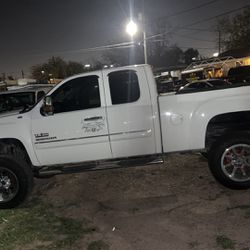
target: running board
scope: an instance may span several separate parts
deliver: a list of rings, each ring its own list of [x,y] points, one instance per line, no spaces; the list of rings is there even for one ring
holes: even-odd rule
[[[39,178],[48,177],[55,175],[64,174],[78,173],[82,172],[95,171],[110,169],[124,168],[148,165],[157,164],[161,164],[164,162],[162,158],[163,157],[157,156],[158,157],[146,156],[148,157],[128,158],[120,160],[108,161],[100,161],[92,162],[77,164],[62,165],[48,166],[43,167],[36,172],[35,176]]]

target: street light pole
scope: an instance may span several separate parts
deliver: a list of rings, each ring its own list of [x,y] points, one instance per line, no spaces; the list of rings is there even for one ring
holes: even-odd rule
[[[143,36],[143,40],[144,54],[144,63],[147,64],[148,63],[147,52],[147,47],[146,32],[145,27],[144,25]]]
[[[143,45],[144,59],[144,63],[146,64],[148,63],[147,50],[147,43],[146,30],[145,19],[145,15],[140,13],[139,15],[139,19],[141,23],[142,30],[143,36]],[[127,25],[126,28],[127,33],[132,37],[136,34],[138,30],[137,25],[132,19]]]
[[[142,16],[143,28],[143,38],[144,54],[144,63],[146,64],[148,63],[147,50],[147,42],[146,29],[146,25],[145,10],[145,0],[143,0],[143,12]]]

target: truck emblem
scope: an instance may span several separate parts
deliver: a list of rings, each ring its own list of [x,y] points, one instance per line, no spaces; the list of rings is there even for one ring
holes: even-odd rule
[[[38,138],[48,137],[49,135],[49,133],[42,133],[38,134],[35,134],[35,138],[37,139]]]

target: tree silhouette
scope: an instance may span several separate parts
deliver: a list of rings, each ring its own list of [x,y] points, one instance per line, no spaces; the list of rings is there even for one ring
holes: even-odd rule
[[[249,48],[250,46],[250,7],[247,7],[242,13],[238,14],[232,18],[226,18],[220,19],[217,23],[217,32],[220,32],[220,41],[222,46],[227,50],[237,49],[244,48]]]

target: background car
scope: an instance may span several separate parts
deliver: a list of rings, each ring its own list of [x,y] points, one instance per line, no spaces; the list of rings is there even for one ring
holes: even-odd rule
[[[189,83],[184,86],[181,87],[178,92],[182,92],[181,93],[185,92],[189,92],[200,91],[217,89],[229,87],[231,85],[232,85],[231,83],[225,80],[221,79],[208,79],[206,80],[202,80],[196,81]]]
[[[240,67],[232,68],[230,69],[228,73],[228,80],[233,83],[241,83],[241,82],[250,84],[250,66],[238,66]]]
[[[3,92],[0,93],[0,113],[14,111],[21,110],[28,107],[32,106],[42,98],[48,92],[53,88],[53,85],[40,85],[36,84],[34,85],[29,85],[22,87],[16,87],[8,88],[12,90],[10,90]]]
[[[170,92],[174,92],[178,91],[181,86],[185,85],[185,84],[182,80],[168,79],[164,79],[164,77],[156,77],[157,90],[159,94],[164,93]]]

